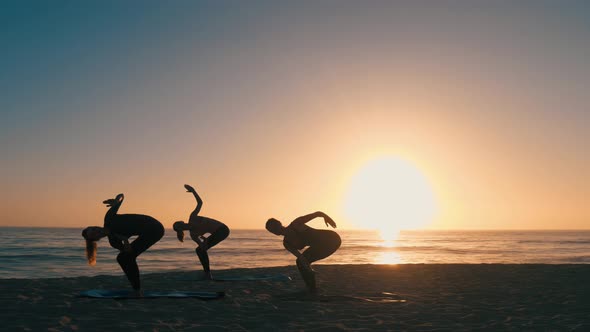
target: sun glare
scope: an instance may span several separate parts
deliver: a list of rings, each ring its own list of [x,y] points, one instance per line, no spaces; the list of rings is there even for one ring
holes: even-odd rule
[[[401,257],[398,253],[394,252],[387,252],[383,253],[380,253],[380,254],[376,256],[375,261],[376,264],[398,264],[402,263],[402,261]]]
[[[430,223],[436,211],[436,204],[433,192],[426,178],[415,165],[403,159],[394,157],[385,157],[370,162],[358,171],[351,181],[345,201],[345,214],[358,228],[378,230],[383,240],[391,242],[398,237],[400,230],[415,229],[420,229]]]

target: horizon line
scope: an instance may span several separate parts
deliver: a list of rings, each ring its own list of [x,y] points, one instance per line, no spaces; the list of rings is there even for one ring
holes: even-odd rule
[[[425,231],[590,231],[590,228],[554,228],[532,229],[495,229],[485,228],[477,229],[473,228],[467,229],[457,229],[435,228],[428,228],[424,229],[403,229],[399,231],[418,231],[416,232]],[[84,226],[74,227],[76,226],[24,226],[4,225],[0,225],[0,228],[29,228],[52,229],[73,229],[84,228]],[[366,231],[370,232],[374,231],[378,232],[381,230],[375,229],[344,228],[335,230],[352,231]],[[233,230],[264,230],[264,228],[233,228]],[[167,229],[173,229],[171,228],[164,228]]]

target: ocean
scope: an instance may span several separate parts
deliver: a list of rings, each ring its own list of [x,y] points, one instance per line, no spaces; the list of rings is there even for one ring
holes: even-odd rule
[[[448,264],[461,263],[478,264],[482,263],[529,264],[590,264],[590,231],[403,231],[395,241],[383,241],[377,232],[341,230],[342,246],[336,253],[317,264]],[[106,238],[98,242],[97,264],[91,267],[86,264],[81,228],[24,228],[2,227],[0,231],[0,278],[50,278],[104,275],[118,275],[122,273],[115,259],[118,251],[110,247]],[[282,239],[263,230],[232,230],[229,238],[210,250],[211,269],[243,268],[294,265],[294,257],[282,248]],[[187,236],[184,243],[180,243],[172,230],[166,230],[165,237],[137,259],[142,273],[173,271],[202,270],[195,252],[196,244]]]

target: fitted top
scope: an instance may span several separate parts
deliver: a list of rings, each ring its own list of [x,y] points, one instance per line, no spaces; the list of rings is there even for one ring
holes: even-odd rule
[[[291,224],[286,227],[286,232],[284,241],[288,242],[290,244],[297,249],[300,250],[307,246],[316,246],[320,245],[325,239],[324,235],[325,231],[312,228],[306,225],[299,225],[295,227]]]
[[[163,225],[158,221],[152,217],[146,215],[132,214],[115,214],[105,218],[104,227],[110,231],[108,238],[110,245],[114,248],[121,250],[123,249],[123,242],[119,237],[128,238],[132,236],[159,236],[160,238],[164,230]]]
[[[118,214],[106,219],[105,217],[104,228],[109,229],[111,233],[127,237],[138,235],[139,236],[145,234],[150,233],[155,229],[162,227],[161,223],[157,220],[150,216],[137,214],[124,214],[118,215]]]

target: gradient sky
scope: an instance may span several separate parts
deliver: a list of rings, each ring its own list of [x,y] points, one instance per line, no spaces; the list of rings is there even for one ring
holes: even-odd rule
[[[391,154],[410,161],[429,179],[441,209],[430,227],[453,229],[523,229],[590,228],[590,4],[586,1],[406,1],[322,1],[318,2],[242,1],[97,1],[92,1],[0,2],[0,150],[1,160],[0,225],[45,226],[101,225],[105,210],[100,201],[123,191],[127,198],[120,212],[150,214],[170,226],[173,221],[187,218],[195,203],[181,185],[191,183],[204,198],[203,214],[222,220],[233,228],[259,228],[271,216],[287,221],[308,212],[324,210],[345,228],[355,226],[342,214],[344,199],[351,177],[370,160]]]

